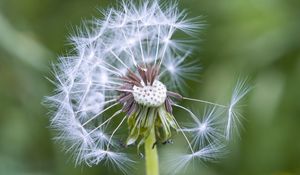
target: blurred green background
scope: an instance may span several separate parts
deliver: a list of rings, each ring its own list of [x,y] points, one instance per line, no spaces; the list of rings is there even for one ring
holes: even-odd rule
[[[201,34],[202,42],[197,44],[199,48],[192,57],[201,60],[203,67],[200,84],[192,83],[189,95],[195,97],[199,97],[209,100],[215,100],[224,93],[229,85],[241,74],[250,76],[255,86],[248,98],[244,110],[245,121],[240,140],[232,146],[232,151],[226,158],[215,164],[194,165],[194,170],[188,169],[185,174],[220,175],[300,175],[300,27],[300,0],[181,0],[179,3],[182,8],[188,9],[190,16],[197,16],[202,15],[208,25]],[[42,98],[53,90],[53,86],[44,78],[50,75],[50,63],[56,61],[57,56],[66,53],[67,39],[73,27],[80,24],[82,19],[90,19],[94,16],[100,17],[97,8],[104,8],[115,3],[117,1],[101,0],[0,0],[0,175],[86,175],[115,174],[119,173],[101,165],[91,168],[83,166],[75,168],[70,156],[61,151],[61,147],[52,140],[54,133],[48,129],[47,109],[41,105]],[[139,164],[135,174],[143,174],[143,164]],[[165,147],[160,150],[162,156],[169,150]],[[173,149],[181,144],[176,144],[169,146]]]

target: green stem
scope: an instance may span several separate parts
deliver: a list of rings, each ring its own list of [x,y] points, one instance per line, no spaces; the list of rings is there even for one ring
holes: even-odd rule
[[[154,126],[151,131],[149,136],[148,137],[145,141],[145,152],[146,170],[146,174],[149,175],[159,175],[159,172],[158,157],[156,145],[153,149],[153,145],[156,141]]]

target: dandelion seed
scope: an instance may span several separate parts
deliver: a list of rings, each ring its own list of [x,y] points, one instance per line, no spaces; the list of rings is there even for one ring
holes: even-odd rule
[[[74,48],[69,56],[61,57],[58,64],[53,67],[56,88],[54,95],[47,97],[46,102],[52,110],[51,126],[59,132],[57,139],[65,143],[67,152],[72,152],[76,164],[86,163],[89,167],[101,163],[113,165],[126,174],[134,161],[129,157],[126,147],[136,146],[138,151],[141,145],[145,145],[145,150],[156,150],[156,142],[168,143],[176,131],[184,138],[189,149],[178,168],[182,168],[196,157],[205,160],[214,160],[222,151],[223,145],[221,141],[223,137],[229,138],[232,134],[232,130],[239,122],[239,114],[236,110],[237,103],[247,94],[249,90],[244,81],[240,81],[235,89],[229,106],[183,96],[182,91],[187,84],[185,80],[194,80],[200,69],[197,62],[188,60],[190,52],[189,39],[183,40],[174,39],[174,33],[179,32],[185,33],[187,38],[193,37],[202,26],[194,19],[187,19],[185,12],[180,12],[177,7],[177,3],[167,2],[162,3],[157,0],[140,2],[136,5],[130,0],[120,2],[120,8],[112,8],[103,12],[104,19],[93,20],[92,25],[85,23],[83,29],[78,29],[77,35],[70,38]],[[181,105],[180,101],[192,101],[197,105],[203,104],[210,106],[204,114],[202,119],[187,107]],[[186,112],[186,117],[193,123],[191,128],[185,128],[182,123],[178,122],[173,111],[174,106]],[[219,126],[217,109],[227,110],[228,118],[224,132],[219,132],[217,123]],[[155,160],[155,156],[146,154],[144,159],[151,157]]]
[[[241,124],[241,115],[238,111],[237,109],[237,105],[240,100],[245,97],[245,96],[251,89],[247,84],[247,80],[239,80],[233,91],[232,97],[230,103],[228,110],[228,116],[225,134],[227,140],[229,140],[234,133],[235,130],[238,134],[238,126],[242,125]]]
[[[180,174],[188,169],[193,168],[194,168],[199,165],[195,165],[195,163],[211,162],[215,162],[221,158],[227,153],[226,146],[220,142],[215,142],[217,143],[212,143],[208,145],[197,150],[197,152],[191,153],[172,153],[171,155],[167,156],[169,160],[165,166],[170,167],[166,172],[169,174]],[[190,167],[190,165],[194,165],[193,167]],[[195,162],[192,164],[191,163]]]
[[[192,141],[195,148],[196,149],[200,149],[215,142],[221,142],[224,138],[224,136],[221,127],[222,129],[222,121],[220,117],[221,117],[222,113],[217,111],[216,106],[212,107],[206,107],[206,108],[202,117],[198,117],[196,118],[196,122],[192,122],[190,127],[184,128],[183,131],[189,133],[193,136]]]

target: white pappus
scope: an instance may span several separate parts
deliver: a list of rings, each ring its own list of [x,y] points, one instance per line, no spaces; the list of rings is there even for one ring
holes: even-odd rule
[[[134,3],[129,0],[125,0],[120,3],[118,8],[110,8],[103,12],[103,19],[96,19],[79,29],[77,35],[71,37],[71,42],[74,47],[70,55],[59,58],[59,63],[53,66],[55,78],[53,82],[56,86],[54,94],[46,98],[45,102],[51,110],[51,127],[58,131],[57,139],[65,144],[66,150],[74,155],[76,164],[85,163],[90,166],[103,162],[114,165],[125,173],[133,162],[126,151],[126,147],[133,145],[141,146],[149,134],[151,129],[155,128],[156,137],[158,141],[165,142],[171,138],[172,134],[178,132],[186,141],[190,151],[180,161],[185,163],[178,167],[182,167],[195,158],[210,160],[217,158],[224,147],[224,140],[230,140],[240,121],[240,115],[235,109],[236,105],[249,91],[245,81],[240,81],[234,90],[230,105],[222,105],[202,100],[186,97],[181,94],[187,84],[186,79],[195,80],[201,66],[189,57],[191,50],[190,41],[203,26],[200,22],[197,22],[198,18],[188,19],[186,11],[179,11],[176,2],[149,0]],[[183,101],[193,101],[197,105],[203,104],[208,106],[206,111],[202,117],[193,112],[189,108],[179,105]],[[192,124],[188,128],[177,122],[176,117],[173,112],[173,108],[177,108],[186,112],[186,117],[190,119]],[[180,32],[185,35],[187,39],[173,39],[175,32]],[[221,116],[228,116],[224,123]]]

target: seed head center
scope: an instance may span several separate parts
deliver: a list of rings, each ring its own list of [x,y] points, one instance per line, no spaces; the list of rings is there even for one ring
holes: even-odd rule
[[[167,96],[167,90],[165,85],[159,81],[157,80],[155,80],[151,86],[148,86],[146,85],[142,87],[134,86],[133,89],[133,93],[134,99],[138,104],[150,107],[158,107],[162,105],[165,101]]]

